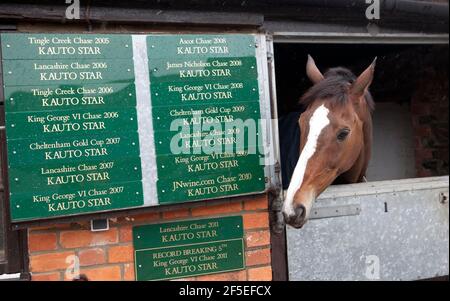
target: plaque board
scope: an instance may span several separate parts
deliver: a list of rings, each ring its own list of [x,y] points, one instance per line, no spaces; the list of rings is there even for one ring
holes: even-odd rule
[[[266,188],[266,174],[265,161],[267,133],[260,121],[267,115],[268,98],[262,76],[265,59],[261,54],[258,36],[249,34],[161,34],[139,35],[109,34],[19,34],[5,33],[1,37],[3,89],[4,93],[11,220],[17,222],[166,204],[179,203],[263,192]]]
[[[135,262],[136,280],[164,280],[208,274],[239,270],[245,268],[244,251],[243,228],[242,216],[233,216],[220,218],[194,220],[139,226],[133,228],[133,239],[135,251]]]

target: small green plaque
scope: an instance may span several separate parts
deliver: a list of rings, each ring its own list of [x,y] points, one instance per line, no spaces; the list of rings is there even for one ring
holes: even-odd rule
[[[77,215],[87,213],[108,211],[123,208],[125,204],[127,207],[140,206],[143,202],[143,193],[141,181],[130,182],[107,183],[74,183],[67,187],[60,186],[45,190],[38,190],[14,192],[10,194],[11,212],[11,217],[15,222],[24,221],[42,218]]]
[[[253,171],[248,171],[241,173],[233,171],[211,174],[199,174],[194,178],[188,175],[181,177],[175,177],[158,180],[157,184],[159,200],[160,204],[176,203],[180,200],[189,201],[202,200],[242,194],[248,194],[257,191],[263,191],[265,186],[263,169],[256,169]]]
[[[8,161],[11,166],[19,166],[36,164],[36,162],[61,163],[67,163],[82,162],[94,160],[102,160],[106,162],[110,160],[115,160],[127,157],[139,157],[139,138],[137,132],[126,132],[124,133],[87,134],[71,135],[55,135],[42,141],[35,138],[17,139],[8,140]]]
[[[8,86],[16,86],[41,85],[44,83],[48,85],[62,84],[67,85],[73,85],[92,84],[99,83],[106,84],[122,82],[134,82],[134,66],[133,59],[61,59],[59,60],[3,60],[3,76],[4,84]]]
[[[163,130],[169,130],[175,126],[189,126],[193,129],[201,127],[202,128],[220,126],[224,131],[226,125],[233,126],[235,122],[237,126],[242,124],[234,121],[239,120],[246,121],[249,119],[253,120],[256,127],[257,125],[258,117],[260,110],[260,104],[256,101],[242,103],[240,102],[225,102],[219,105],[198,104],[157,107],[153,111],[153,120],[155,127],[158,131]],[[178,122],[174,123],[177,119]]]
[[[63,85],[35,86],[8,86],[4,88],[6,112],[44,111],[59,110],[96,109],[101,109],[108,110],[112,108],[136,107],[135,86],[133,83],[113,83],[110,84]]]
[[[260,165],[262,159],[260,155],[253,152],[243,151],[241,152],[234,152],[218,154],[212,154],[200,156],[194,156],[190,154],[170,155],[163,155],[158,157],[158,169],[159,179],[174,178],[182,178],[193,174],[195,175],[201,172],[211,174],[219,172],[224,173],[230,172],[243,173],[250,171],[252,166]]]
[[[133,239],[135,251],[135,267],[137,280],[163,280],[240,270],[245,267],[242,215],[220,218],[195,220],[149,225],[134,227],[133,232]]]
[[[216,80],[229,79],[242,80],[248,78],[256,78],[257,74],[256,57],[242,57],[238,58],[213,58],[203,61],[199,60],[192,68],[191,65],[187,65],[185,59],[172,59],[172,58],[153,60],[149,64],[150,80],[157,80],[160,82],[168,82],[172,83],[177,82],[184,82],[189,81],[193,83],[204,83],[205,80]],[[220,67],[214,66],[212,61],[217,63]],[[175,65],[181,67],[171,67],[167,65]],[[231,62],[236,62],[235,64],[231,64]]]
[[[84,110],[60,111],[26,112],[14,113],[6,113],[7,130],[10,138],[21,137],[25,132],[27,137],[33,136],[50,137],[57,135],[70,135],[91,134],[95,133],[100,134],[111,132],[124,132],[137,131],[137,116],[135,108],[126,108],[122,109],[112,108],[109,110],[100,109]],[[125,123],[128,127],[123,127]]]
[[[78,183],[82,184],[95,183],[110,183],[141,180],[142,175],[140,161],[140,157],[133,157],[131,158],[122,158],[114,160],[94,160],[79,162],[64,163],[64,164],[53,162],[43,165],[42,163],[36,164],[12,167],[9,172],[10,186],[11,191],[25,191],[31,189],[43,191],[56,187],[69,188],[74,184]]]
[[[2,54],[4,59],[55,59],[78,58],[132,58],[132,39],[131,35],[110,34],[108,35],[104,34],[100,35],[92,34],[36,34],[32,33],[26,34],[17,34],[7,33],[2,35]]]
[[[199,104],[207,105],[212,104],[222,104],[230,102],[239,102],[242,104],[252,101],[258,101],[259,98],[258,83],[256,79],[237,80],[233,78],[231,79],[222,79],[213,81],[209,80],[205,81],[198,81],[192,84],[181,82],[164,82],[157,84],[152,84],[152,107],[172,105]],[[157,97],[162,95],[165,97]]]
[[[182,57],[188,59],[194,59],[212,57],[217,58],[242,57],[247,56],[251,57],[255,55],[256,42],[253,36],[245,34],[215,35],[201,34],[184,34],[180,35],[166,34],[155,34],[147,36],[147,47],[149,55],[153,58]]]

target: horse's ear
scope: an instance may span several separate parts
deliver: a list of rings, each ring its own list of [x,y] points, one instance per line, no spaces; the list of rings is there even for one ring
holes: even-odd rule
[[[306,68],[306,71],[307,75],[311,81],[315,84],[321,81],[324,77],[316,65],[314,60],[309,54],[308,57]]]
[[[351,88],[351,94],[356,95],[354,96],[360,97],[364,96],[368,89],[373,79],[375,68],[377,58],[374,59],[374,60],[368,68],[364,71],[359,76],[352,85]]]

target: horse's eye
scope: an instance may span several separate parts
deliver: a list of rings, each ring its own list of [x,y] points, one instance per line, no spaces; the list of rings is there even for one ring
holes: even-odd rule
[[[350,132],[350,130],[346,128],[345,128],[343,129],[342,129],[338,132],[337,137],[338,140],[341,141],[345,140],[348,135]]]

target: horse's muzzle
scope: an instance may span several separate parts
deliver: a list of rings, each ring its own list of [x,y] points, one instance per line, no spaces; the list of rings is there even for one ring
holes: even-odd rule
[[[295,228],[301,228],[306,222],[306,208],[302,205],[296,205],[294,209],[294,215],[289,216],[283,212],[284,217],[286,224],[288,224]]]

